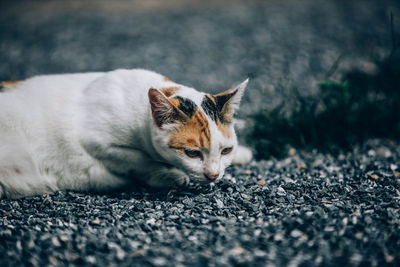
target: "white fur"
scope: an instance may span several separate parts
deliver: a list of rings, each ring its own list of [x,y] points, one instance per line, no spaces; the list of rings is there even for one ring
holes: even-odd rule
[[[106,73],[93,73],[37,76],[24,81],[16,89],[6,93],[0,93],[0,196],[17,197],[51,192],[68,189],[79,190],[109,190],[123,186],[131,182],[132,177],[140,179],[153,186],[168,186],[185,183],[190,179],[205,182],[203,171],[218,172],[222,176],[225,168],[230,164],[234,157],[233,153],[221,157],[220,153],[221,147],[237,146],[236,135],[229,139],[223,137],[209,118],[212,145],[210,151],[206,151],[204,161],[183,157],[167,147],[168,135],[173,125],[160,128],[156,126],[152,118],[148,95],[149,88],[160,88],[174,86],[179,86],[178,95],[189,98],[199,106],[204,94],[193,89],[163,79],[161,75],[147,70],[135,69],[133,70],[118,70]],[[239,94],[243,94],[244,85]],[[242,156],[240,162],[244,164]]]

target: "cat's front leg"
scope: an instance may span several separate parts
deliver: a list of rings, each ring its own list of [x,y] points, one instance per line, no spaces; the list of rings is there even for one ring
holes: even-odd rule
[[[154,187],[171,187],[184,185],[189,183],[189,176],[184,172],[177,168],[159,165],[158,167],[150,166],[149,171],[140,178],[144,182],[148,185]]]
[[[138,179],[150,186],[155,187],[172,187],[189,183],[189,178],[187,174],[181,170],[164,163],[152,159],[145,153],[136,149],[125,147],[110,147],[107,151],[109,156],[105,164],[116,173],[129,173],[130,178]]]
[[[130,173],[135,172],[145,167],[150,165],[153,161],[147,154],[135,148],[121,145],[103,144],[100,142],[95,142],[82,142],[82,144],[85,149],[91,156],[95,158],[110,172],[119,176],[125,176]]]
[[[189,179],[188,175],[178,168],[172,167],[167,164],[154,160],[145,153],[137,149],[129,147],[112,145],[114,146],[103,147],[101,150],[98,145],[94,151],[97,153],[91,153],[94,157],[101,161],[104,166],[111,172],[119,176],[125,177],[128,176],[131,178],[140,180],[150,186],[157,187],[169,187],[178,186],[187,183]]]

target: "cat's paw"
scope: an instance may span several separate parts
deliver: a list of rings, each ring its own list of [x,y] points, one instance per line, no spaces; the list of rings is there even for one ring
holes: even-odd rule
[[[147,177],[145,181],[149,186],[154,187],[165,187],[171,187],[184,185],[189,183],[189,176],[184,172],[176,168],[169,168],[165,167],[157,170],[152,171]]]
[[[252,152],[249,148],[242,146],[239,145],[236,149],[235,154],[232,161],[232,164],[245,164],[249,163],[252,159]]]

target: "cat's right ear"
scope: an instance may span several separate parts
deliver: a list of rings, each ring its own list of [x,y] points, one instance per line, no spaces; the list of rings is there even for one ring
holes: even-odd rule
[[[172,123],[177,121],[181,121],[186,119],[185,114],[176,107],[163,93],[156,89],[150,88],[148,92],[149,99],[151,107],[153,119],[156,125],[160,128],[165,124]]]

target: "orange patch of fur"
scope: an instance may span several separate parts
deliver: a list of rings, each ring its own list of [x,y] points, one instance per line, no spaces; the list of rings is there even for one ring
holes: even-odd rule
[[[164,93],[164,95],[167,97],[169,97],[179,90],[179,87],[174,86],[172,87],[168,87],[159,89]]]
[[[175,107],[179,107],[180,103],[178,99],[174,98],[170,98],[172,99],[169,99],[170,103],[174,105]]]
[[[189,144],[196,145],[196,143],[195,139],[191,138],[189,138],[185,141]]]
[[[228,90],[223,92],[216,95],[215,96],[215,97],[228,95],[232,93],[235,89],[236,88],[232,88]]]
[[[9,91],[15,89],[18,85],[22,83],[22,81],[3,81],[2,83],[1,81],[2,88],[3,86],[3,91]]]
[[[168,144],[171,148],[180,149],[210,149],[210,140],[211,134],[209,128],[208,122],[205,116],[200,110],[196,110],[193,116],[176,131],[170,138]]]
[[[163,81],[170,82],[171,82],[173,81],[168,78],[169,77],[164,76],[163,79]]]
[[[210,94],[207,94],[207,96],[208,96],[210,100],[212,100],[213,103],[216,104],[216,101],[214,96]]]

